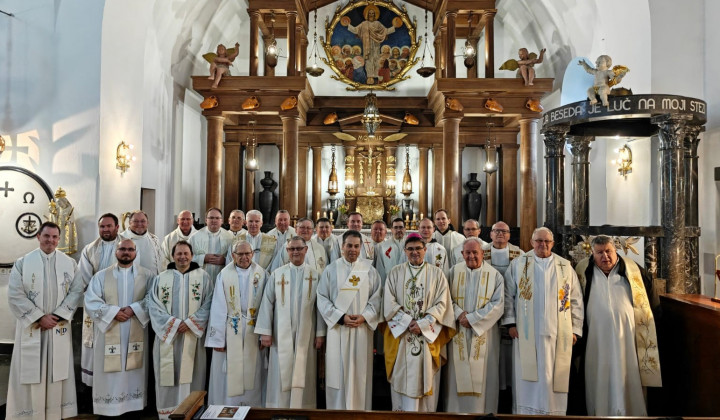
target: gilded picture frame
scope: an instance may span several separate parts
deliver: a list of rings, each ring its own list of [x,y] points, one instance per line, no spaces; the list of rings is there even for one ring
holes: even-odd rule
[[[416,37],[417,22],[415,18],[411,21],[405,6],[399,7],[391,1],[377,0],[352,0],[342,9],[339,5],[332,19],[326,19],[326,37],[320,39],[327,58],[322,58],[323,62],[336,73],[330,77],[349,85],[345,88],[350,91],[369,90],[394,90],[397,83],[410,78],[407,73],[420,60],[415,57],[422,39]]]

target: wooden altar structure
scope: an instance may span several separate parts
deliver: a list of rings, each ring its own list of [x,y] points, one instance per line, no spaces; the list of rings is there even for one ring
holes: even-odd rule
[[[465,147],[483,147],[488,122],[493,122],[492,135],[497,139],[499,171],[489,176],[486,183],[487,225],[500,219],[512,226],[521,226],[521,247],[528,250],[530,235],[537,224],[537,126],[540,115],[525,106],[530,98],[538,99],[552,89],[553,79],[535,79],[533,86],[525,86],[521,78],[494,79],[493,19],[496,12],[494,0],[467,0],[430,1],[412,0],[408,2],[422,8],[428,7],[435,17],[432,26],[437,71],[433,85],[426,97],[402,97],[384,96],[377,99],[383,123],[377,132],[384,136],[401,132],[408,135],[398,143],[387,144],[386,154],[394,156],[394,148],[407,143],[419,147],[420,179],[416,181],[419,194],[419,212],[428,215],[440,208],[446,208],[452,221],[460,225],[462,196],[461,174],[462,152]],[[211,88],[212,82],[205,76],[193,76],[193,88],[204,97],[215,96],[219,105],[202,113],[207,119],[207,154],[206,207],[255,209],[254,173],[245,171],[242,165],[249,120],[256,120],[255,136],[259,145],[276,145],[280,152],[279,196],[280,208],[286,209],[294,216],[307,216],[304,209],[311,207],[311,216],[322,210],[321,193],[326,180],[321,179],[320,154],[322,146],[341,143],[332,133],[340,131],[357,137],[365,132],[359,120],[365,104],[364,97],[344,97],[345,86],[337,81],[338,96],[325,97],[315,96],[305,76],[307,48],[308,15],[312,6],[323,7],[332,1],[291,1],[274,2],[275,9],[267,9],[267,1],[249,0],[250,30],[249,76],[224,77],[218,88]],[[266,66],[262,76],[259,71],[260,32],[266,42],[270,39],[269,22],[271,12],[275,18],[275,37],[280,38],[283,30],[288,41],[287,76],[275,78],[273,69]],[[454,50],[457,39],[466,39],[477,44],[483,32],[485,41],[485,78],[479,78],[476,66],[468,69],[468,78],[456,79]],[[307,191],[299,176],[307,171],[309,150],[312,150],[312,191]],[[490,97],[503,105],[503,112],[490,111],[485,106]],[[251,110],[243,110],[242,103],[254,95],[260,106]],[[279,105],[289,97],[297,97],[297,106],[282,111]],[[433,202],[428,201],[428,176],[434,179]],[[419,120],[417,125],[404,124],[403,119],[408,112]],[[450,109],[446,104],[449,98],[461,102],[461,110]],[[337,113],[338,122],[327,126],[323,121],[331,113]],[[475,21],[470,34],[465,24],[470,13]],[[432,155],[434,174],[428,174],[429,159]],[[346,156],[352,156],[356,150],[345,145]],[[515,198],[520,189],[520,207]],[[242,183],[247,193],[241,197]]]

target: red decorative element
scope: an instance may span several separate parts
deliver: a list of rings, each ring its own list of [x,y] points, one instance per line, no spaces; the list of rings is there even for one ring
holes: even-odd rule
[[[389,247],[385,253],[385,254],[389,259],[390,257],[390,255],[392,248],[391,246],[390,249]]]

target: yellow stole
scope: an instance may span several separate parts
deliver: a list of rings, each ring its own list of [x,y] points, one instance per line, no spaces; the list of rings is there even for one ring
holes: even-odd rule
[[[260,233],[261,237],[260,250],[260,254],[257,262],[256,263],[265,269],[269,267],[274,255],[277,239],[273,236]],[[246,241],[247,233],[240,234],[242,235],[237,235],[236,239],[233,243],[241,240]]]
[[[458,395],[482,395],[484,388],[487,361],[487,352],[486,333],[480,336],[474,333],[473,329],[464,327],[458,323],[457,333],[452,340],[453,362],[455,370]],[[466,272],[467,265],[463,262],[455,265],[450,291],[453,300],[463,311],[465,307]],[[477,299],[473,308],[477,310],[485,306],[490,300],[495,288],[495,276],[490,276],[490,272],[484,268],[489,265],[483,264],[481,270],[481,277]],[[472,337],[472,350],[466,347],[468,334]]]
[[[625,261],[626,273],[631,288],[635,325],[635,336],[636,352],[642,385],[652,387],[662,387],[659,353],[658,350],[656,329],[654,319],[639,268],[635,262],[625,257],[620,257]],[[585,272],[589,263],[589,257],[578,263],[576,270],[584,292],[586,286]]]
[[[183,335],[183,345],[179,384],[192,383],[197,337],[189,331]],[[159,341],[160,349],[160,386],[174,386],[174,344]],[[201,305],[203,292],[203,278],[204,270],[196,269],[189,273],[188,290],[188,317],[195,313]],[[172,292],[174,281],[174,270],[167,270],[159,275],[158,284],[158,291],[162,302],[168,314],[172,314]],[[181,273],[181,281],[184,281],[184,277]],[[181,338],[176,336],[175,340]]]
[[[114,321],[105,334],[104,363],[104,372],[122,372],[121,347],[121,326],[119,322]],[[130,320],[130,332],[125,367],[125,371],[141,368],[143,364],[144,342],[144,328],[134,315]],[[114,265],[104,272],[104,286],[103,290],[105,301],[108,305],[119,306],[118,281],[114,274]],[[147,278],[138,271],[134,279],[133,296],[133,303],[142,300],[146,293]]]
[[[570,295],[570,290],[572,278],[570,262],[554,254],[554,265],[558,276],[557,283],[557,306],[553,307],[552,302],[546,302],[547,311],[557,310],[557,337],[554,369],[553,388],[554,392],[568,392],[573,337]],[[522,379],[528,381],[538,382],[537,357],[535,344],[534,319],[534,251],[523,254],[519,265],[520,275],[517,295],[516,316],[519,339]]]

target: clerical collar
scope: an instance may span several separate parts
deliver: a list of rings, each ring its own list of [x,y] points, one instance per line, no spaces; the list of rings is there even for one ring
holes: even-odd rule
[[[145,236],[148,232],[146,231],[145,233],[141,234],[139,234],[131,230],[130,231],[131,233],[136,236],[140,237]]]
[[[442,236],[444,236],[448,233],[455,230],[452,224],[449,224],[447,229],[443,232],[439,232],[441,231],[439,229],[435,230]]]
[[[467,267],[471,272],[476,271],[478,271],[482,269],[483,267],[483,263],[481,260],[481,263],[479,267],[472,269],[474,268]]]
[[[41,249],[40,248],[41,253],[48,259],[54,256],[57,251],[56,250],[56,249],[51,252],[52,253],[47,254]]]
[[[252,267],[252,262],[247,268],[243,268],[235,264],[236,269],[241,273],[243,273],[243,274],[249,271]]]
[[[424,260],[423,263],[419,265],[413,265],[412,263],[408,262],[409,266],[412,268],[417,268],[415,269],[423,267],[426,262]]]
[[[131,271],[133,267],[132,263],[130,266],[126,267],[121,267],[119,264],[117,267],[119,271],[119,272],[124,273],[128,271]]]
[[[192,233],[192,227],[189,229],[187,233],[183,232],[182,229],[181,230],[178,226],[178,230],[181,234],[182,235],[187,237],[188,236]]]
[[[536,262],[544,267],[547,267],[552,262],[553,258],[553,254],[552,254],[548,257],[543,258],[538,256],[535,253],[534,257]]]
[[[216,235],[220,234],[221,230],[219,229],[215,232],[213,232],[208,229],[208,233],[213,236],[218,236]]]
[[[345,257],[346,256],[342,256],[341,259],[343,263],[351,267],[352,268],[356,264],[358,260],[357,260],[353,262],[349,262]]]
[[[110,240],[106,240],[102,239],[101,240],[103,244],[109,244],[107,245],[113,244],[117,241],[117,237],[115,238]]]
[[[187,274],[192,271],[201,267],[195,262],[191,262],[188,270],[180,274]],[[175,270],[179,272],[179,270],[177,270],[175,262],[172,262],[168,264],[167,269],[170,270]]]

